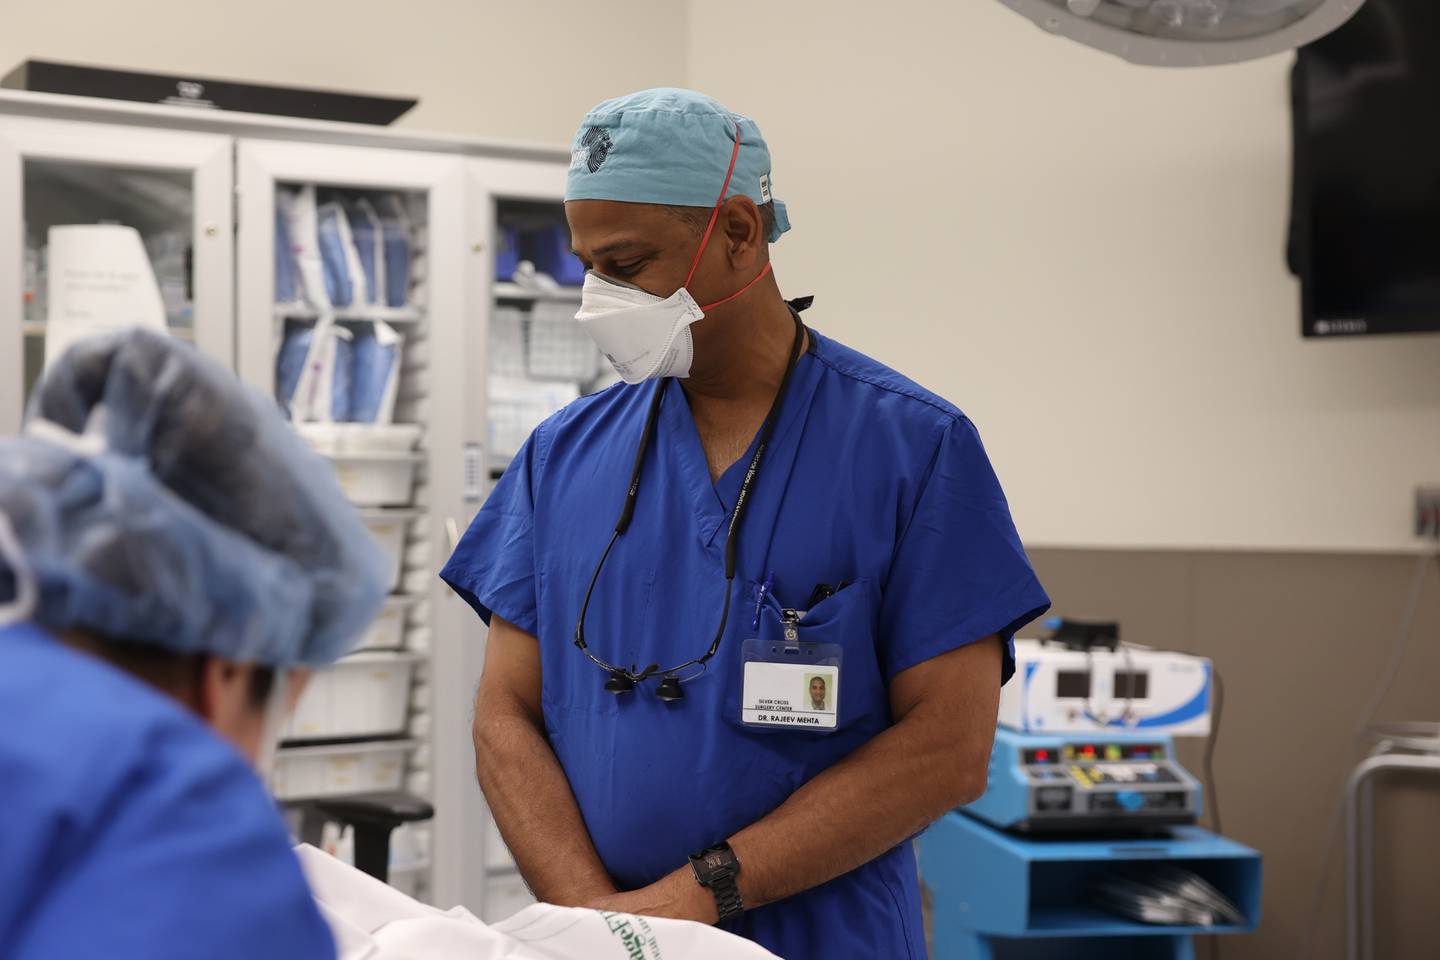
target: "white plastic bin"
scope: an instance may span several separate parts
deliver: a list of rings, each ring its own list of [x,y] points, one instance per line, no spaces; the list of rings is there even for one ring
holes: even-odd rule
[[[413,454],[377,455],[363,456],[344,455],[333,458],[337,480],[345,494],[358,507],[405,506],[411,504],[416,468],[421,458]]]
[[[491,377],[489,383],[489,399],[487,407],[491,456],[506,461],[517,453],[536,426],[557,411],[580,397],[578,383],[536,382],[509,378]]]
[[[314,674],[300,699],[284,736],[286,740],[332,739],[383,736],[403,733],[406,725],[410,687],[420,656],[412,653],[363,652],[344,657],[331,667]]]
[[[277,752],[273,780],[273,791],[277,799],[284,801],[309,799],[367,792],[399,790],[403,783],[407,755],[417,744],[412,739],[366,743],[284,748]]]
[[[332,457],[346,457],[411,453],[418,445],[423,428],[417,424],[306,423],[296,424],[296,430],[311,448],[317,452]]]
[[[389,597],[354,652],[369,650],[400,650],[406,646],[405,627],[409,610],[415,605],[417,598],[399,595]]]
[[[419,510],[367,509],[360,511],[363,522],[385,552],[389,565],[389,590],[394,591],[398,588],[402,574],[404,554],[411,523],[421,515]]]

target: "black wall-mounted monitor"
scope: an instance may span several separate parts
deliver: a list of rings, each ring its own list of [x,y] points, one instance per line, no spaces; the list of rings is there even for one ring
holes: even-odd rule
[[[1293,75],[1294,179],[1289,257],[1292,269],[1302,281],[1302,323],[1305,336],[1324,337],[1440,331],[1440,3],[1435,0],[1369,0],[1353,19],[1334,33],[1300,50]]]

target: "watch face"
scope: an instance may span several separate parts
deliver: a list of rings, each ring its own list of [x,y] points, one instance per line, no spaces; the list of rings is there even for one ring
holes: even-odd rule
[[[716,847],[706,849],[693,856],[692,865],[698,879],[703,885],[707,885],[723,877],[733,877],[736,871],[734,855],[728,847]]]

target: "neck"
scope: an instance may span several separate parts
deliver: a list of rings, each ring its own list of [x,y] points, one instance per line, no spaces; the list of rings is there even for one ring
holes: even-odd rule
[[[680,381],[692,406],[770,405],[784,378],[795,338],[795,320],[774,284],[769,283],[754,291],[753,302],[747,297],[727,306],[723,315],[713,317],[718,326],[705,340],[703,348],[697,343],[695,362],[689,377]],[[802,329],[801,351],[806,348],[809,334]]]

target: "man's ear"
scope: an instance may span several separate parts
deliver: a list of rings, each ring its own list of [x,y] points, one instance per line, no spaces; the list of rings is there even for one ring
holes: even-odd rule
[[[211,655],[203,658],[199,673],[196,708],[202,719],[219,735],[230,742],[245,756],[253,761],[258,754],[265,710],[253,703],[251,688],[255,668],[251,665],[237,663],[218,656]]]
[[[763,255],[767,245],[762,214],[752,199],[744,195],[735,195],[722,205],[716,227],[716,233],[723,232],[727,253],[733,267],[740,270],[751,268]]]

